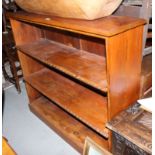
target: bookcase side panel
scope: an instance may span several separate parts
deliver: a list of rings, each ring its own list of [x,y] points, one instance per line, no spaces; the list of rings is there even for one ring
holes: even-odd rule
[[[42,30],[35,26],[27,23],[12,19],[10,19],[10,21],[13,33],[14,38],[16,45],[26,44],[34,41],[38,40],[43,37],[43,35]],[[35,72],[41,69],[43,66],[35,61],[35,60],[24,54],[20,51],[18,51],[18,55],[21,65],[24,77],[27,76],[31,75],[30,74]],[[26,87],[29,99],[30,103],[31,102],[40,96],[40,93],[36,90],[30,86],[26,83]]]
[[[30,85],[27,83],[25,83],[26,89],[26,91],[28,95],[29,100],[29,104],[30,104],[37,99],[42,96],[42,94]]]
[[[28,76],[33,73],[38,71],[44,67],[43,65],[32,58],[28,56],[20,51],[18,51],[18,54],[22,69],[24,77]],[[36,90],[27,84],[26,83],[26,88],[28,95],[30,103],[34,100],[40,96],[40,93]]]
[[[24,76],[24,77],[28,76],[33,73],[37,71],[38,71],[44,67],[43,65],[36,60],[25,54],[20,51],[18,51],[18,55],[20,60],[21,65]]]
[[[22,69],[24,77],[29,76],[31,74],[40,70],[44,67],[43,65],[32,58],[28,56],[20,51],[18,51],[18,54]],[[30,103],[37,98],[40,97],[40,93],[35,89],[26,83],[26,88],[28,95]]]
[[[10,19],[10,21],[14,37],[14,38],[16,45],[19,45],[28,43],[39,40],[39,39],[43,37],[43,34],[41,29],[31,24],[26,23],[21,21],[13,20],[15,19]]]
[[[108,91],[108,116],[109,120],[119,113],[119,112],[135,102],[139,97],[140,85],[141,64],[142,60],[142,42],[143,26],[140,26],[117,35],[107,39],[106,41],[107,63],[107,69]]]

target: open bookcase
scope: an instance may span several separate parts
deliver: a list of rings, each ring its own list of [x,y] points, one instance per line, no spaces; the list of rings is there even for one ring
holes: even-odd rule
[[[110,150],[111,146],[111,135],[109,131],[105,126],[106,122],[110,120],[121,111],[126,108],[139,98],[140,86],[140,80],[142,53],[142,37],[144,20],[135,18],[111,16],[92,21],[78,20],[53,17],[22,12],[8,13],[7,15],[10,19],[19,56],[24,76],[28,96],[30,102],[29,106],[32,112],[34,113],[58,133],[68,142],[81,152],[83,148],[85,139],[87,136],[106,149]]]

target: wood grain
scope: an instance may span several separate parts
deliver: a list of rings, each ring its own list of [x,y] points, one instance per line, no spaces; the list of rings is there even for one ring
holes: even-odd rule
[[[67,127],[68,122],[64,119],[62,113],[60,116],[53,113],[50,104],[37,103],[33,104],[38,97],[45,96],[55,102],[59,110],[60,107],[68,112],[67,117],[74,116],[74,120],[83,122],[84,128],[90,128],[94,137],[97,131],[100,135],[100,138],[107,137],[107,141],[101,140],[106,148],[111,148],[111,132],[105,128],[105,123],[133,103],[139,98],[140,84],[142,53],[142,36],[144,20],[130,17],[120,16],[110,16],[92,21],[68,19],[21,12],[9,13],[7,15],[11,20],[15,40],[19,50],[19,55],[27,85],[28,95],[30,99],[30,106],[37,115],[52,127],[55,124],[54,128],[59,131],[62,129],[56,120],[53,125],[53,118],[63,119]],[[75,144],[78,139],[73,136],[72,143]],[[77,124],[74,129],[78,130],[81,125]],[[66,136],[66,132],[61,131],[61,135],[65,137]],[[107,97],[103,97],[102,94],[107,95]]]
[[[30,24],[26,24],[22,22],[12,19],[10,19],[11,26],[15,28],[12,29],[14,38],[16,45],[24,44],[34,42],[32,41],[36,41],[42,37],[42,34],[40,29],[35,26]]]
[[[80,49],[79,35],[74,33],[62,30],[56,29],[57,28],[45,27],[40,27],[43,29],[44,33],[44,38],[46,38],[48,40],[52,40],[58,42],[59,42],[66,45],[70,47],[74,47],[78,49]]]
[[[44,39],[39,41],[24,45],[18,46],[17,47],[19,50],[31,56],[36,59],[45,63],[65,73],[94,87],[104,92],[108,91],[107,90],[106,71],[106,67],[105,58],[97,55],[86,52],[87,51],[78,50],[74,48],[70,48],[61,44],[56,43],[49,40],[44,40]]]
[[[87,137],[89,137],[95,141],[96,143],[100,145],[104,148],[108,150],[108,140],[101,136],[96,133],[86,126],[70,115],[57,106],[52,102],[43,97],[41,97],[34,101],[33,103],[29,104],[31,111],[37,115],[40,119],[47,123],[49,127],[50,127],[61,136],[69,143],[74,147],[80,152],[82,153],[84,145],[85,139]]]
[[[15,151],[12,149],[5,138],[2,138],[2,155],[16,155]]]
[[[107,120],[106,116],[107,114],[107,99],[95,93],[84,87],[79,85],[72,81],[46,68],[42,70],[31,75],[27,77],[25,77],[26,82],[27,82],[36,89],[55,102],[61,107],[86,124],[101,134],[106,137],[108,137],[108,132],[105,128],[105,125],[104,125]]]
[[[31,12],[39,14],[44,14],[57,16],[62,17],[73,18],[77,18],[90,20],[99,18],[110,15],[119,5],[122,1],[123,0],[98,0],[92,1],[88,0],[82,1],[84,0],[69,0],[65,1],[59,0],[55,1],[47,0],[37,0],[37,2],[34,0],[29,1],[21,0],[16,0],[16,2],[20,7],[29,12]]]
[[[130,105],[134,103],[138,98],[139,100],[140,84],[141,65],[142,57],[142,39],[143,27],[138,27],[136,28],[119,35],[117,35],[108,39],[106,43],[107,47],[106,46],[107,54],[107,77],[109,89],[108,90],[108,104],[109,120],[119,113],[121,111],[126,108]]]
[[[133,105],[135,106],[134,111],[130,110],[129,109],[124,111],[119,114],[108,123],[107,122],[107,127],[121,136],[130,142],[131,142],[137,146],[141,149],[145,151],[149,154],[153,153],[152,152],[152,114],[146,111],[139,108],[139,106],[137,106]],[[124,148],[123,146],[122,148]],[[145,152],[144,154],[146,154]],[[132,107],[131,108],[132,110]]]
[[[106,53],[105,46],[105,40],[98,38],[91,37],[80,35],[75,33],[62,30],[59,30],[54,28],[40,27],[43,29],[44,33],[44,38],[58,42],[62,43],[70,47],[73,47],[79,49],[84,50],[88,52],[94,53],[105,57]]]
[[[143,57],[142,65],[141,78],[141,82],[140,97],[142,98],[146,95],[145,93],[148,89],[152,87],[152,54],[150,54]]]
[[[42,96],[42,94],[37,90],[26,82],[25,84],[27,93],[29,99],[29,103],[33,102],[34,101],[38,98]]]
[[[80,35],[79,37],[80,41],[79,39],[80,45],[80,49],[83,50],[93,53],[98,54],[98,55],[106,57],[105,41],[104,39],[97,38],[91,37]]]
[[[48,26],[48,27],[52,27],[69,31],[74,32],[81,34],[89,35],[90,36],[94,36],[98,38],[104,38],[112,36],[128,30],[145,24],[145,20],[137,18],[135,18],[124,16],[110,16],[91,21],[82,20],[68,19],[55,17],[42,15],[32,14],[24,12],[18,12],[16,13],[7,13],[7,17],[12,18],[18,20],[25,21],[31,23]],[[48,19],[50,20],[45,20]]]
[[[37,62],[32,58],[19,51],[18,50],[19,61],[20,59],[21,66],[23,73],[24,77],[28,76],[37,71],[38,71],[43,68],[43,65],[38,62]],[[31,102],[40,96],[40,93],[33,88],[26,84],[26,88],[28,95],[29,101]]]

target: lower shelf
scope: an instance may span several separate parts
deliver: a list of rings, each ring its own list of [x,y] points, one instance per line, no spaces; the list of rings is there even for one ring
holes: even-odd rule
[[[106,127],[105,128],[105,124],[107,121],[107,98],[100,95],[78,84],[47,68],[44,68],[34,73],[29,76],[25,77],[25,81],[30,85],[62,108],[69,113],[90,127],[100,134],[107,138],[108,138],[108,131]]]
[[[30,108],[33,113],[34,113],[43,121],[50,127],[54,130],[63,138],[69,143],[76,149],[80,152],[82,152],[84,146],[85,138],[88,137],[89,137],[101,146],[105,148],[106,149],[108,149],[108,139],[106,139],[101,136],[82,123],[71,116],[53,103],[44,97],[40,97],[30,104],[29,105]]]

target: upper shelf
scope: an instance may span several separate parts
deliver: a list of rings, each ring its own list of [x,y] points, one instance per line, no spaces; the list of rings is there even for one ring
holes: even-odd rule
[[[24,45],[17,46],[18,49],[23,52],[38,60],[51,66],[65,73],[66,73],[74,78],[84,82],[85,83],[104,92],[107,92],[106,66],[105,59],[105,58],[101,56],[81,50],[80,50],[70,47],[64,45],[56,42],[43,39],[39,40],[41,41],[38,41]]]
[[[7,13],[7,17],[31,23],[33,23],[50,27],[52,27],[69,31],[74,32],[81,34],[89,35],[90,36],[94,36],[100,38],[104,38],[112,36],[128,30],[141,25],[143,25],[147,22],[143,19],[136,18],[124,16],[109,16],[95,20],[88,21],[88,20],[71,19],[56,17],[44,15],[35,14],[31,13],[23,12],[18,12],[16,13]]]

